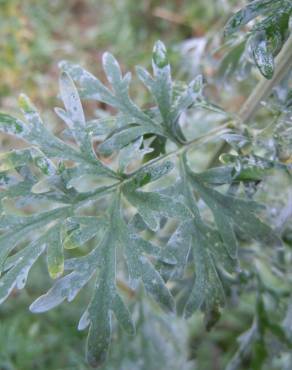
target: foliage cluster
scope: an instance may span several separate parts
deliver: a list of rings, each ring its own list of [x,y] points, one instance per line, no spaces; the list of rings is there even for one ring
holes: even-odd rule
[[[205,314],[205,324],[208,330],[217,323],[224,305],[251,290],[256,292],[254,319],[249,330],[241,336],[238,350],[228,365],[228,370],[237,369],[248,355],[252,352],[251,367],[258,370],[269,357],[268,347],[270,334],[284,353],[291,348],[291,270],[288,265],[291,260],[291,231],[287,226],[291,213],[291,199],[274,222],[260,201],[269,184],[279,178],[291,194],[291,91],[288,83],[281,83],[268,106],[274,117],[264,128],[250,127],[235,114],[229,114],[208,101],[204,93],[204,81],[200,75],[187,84],[173,80],[165,46],[160,40],[154,46],[152,60],[152,74],[142,67],[136,67],[137,76],[150,93],[153,104],[148,109],[140,108],[130,97],[131,72],[123,74],[118,61],[109,52],[103,55],[103,67],[108,83],[103,83],[79,65],[64,61],[60,63],[59,89],[63,107],[54,110],[64,123],[62,132],[58,137],[46,127],[39,113],[26,95],[20,95],[19,103],[24,119],[0,113],[0,130],[27,143],[24,148],[1,154],[0,162],[1,208],[0,262],[2,275],[0,281],[0,301],[4,302],[14,289],[24,289],[29,272],[41,255],[46,254],[47,269],[54,282],[49,291],[32,303],[30,310],[35,313],[48,311],[65,301],[71,302],[84,287],[89,283],[91,296],[78,324],[79,331],[88,328],[86,357],[91,366],[100,366],[105,362],[111,342],[119,330],[113,316],[127,335],[134,335],[136,330],[143,332],[142,341],[133,351],[146,348],[148,326],[144,327],[145,317],[168,332],[172,326],[157,319],[150,311],[158,305],[172,316],[175,312],[187,318],[200,309]],[[254,60],[263,76],[272,80],[277,73],[273,60],[287,38],[287,25],[279,14],[273,16],[275,6],[280,6],[285,17],[292,12],[289,2],[256,0],[240,11],[228,23],[226,29],[229,34],[259,15],[272,15],[253,28],[251,39]],[[221,154],[219,166],[197,171],[192,153],[209,140],[225,140],[231,147],[231,152]],[[199,109],[218,112],[225,118],[218,127],[199,137],[192,137],[184,122],[184,116]],[[99,110],[97,118],[87,119],[80,100],[100,102],[111,107],[113,114],[102,114]],[[129,337],[122,336],[123,340],[114,347],[108,368],[118,360]],[[278,47],[270,49],[271,28],[279,27],[279,38],[271,41]],[[284,54],[284,73],[288,74],[291,63]],[[279,307],[279,317],[271,317],[268,312]],[[155,347],[149,345],[149,361],[154,358]]]

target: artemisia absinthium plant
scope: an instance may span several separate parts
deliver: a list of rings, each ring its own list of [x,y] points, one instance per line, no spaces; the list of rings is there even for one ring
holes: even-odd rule
[[[30,310],[35,313],[48,311],[66,300],[71,302],[90,280],[95,281],[91,296],[78,325],[79,330],[88,328],[86,356],[91,366],[100,366],[106,359],[112,336],[112,322],[114,318],[129,335],[135,335],[135,323],[125,301],[123,286],[129,286],[132,292],[143,290],[166,311],[175,312],[177,301],[179,309],[187,319],[197,310],[205,311],[206,327],[211,327],[218,319],[230,286],[241,276],[238,240],[255,241],[265,247],[281,248],[282,242],[275,232],[261,219],[263,206],[253,200],[249,192],[244,196],[237,194],[239,187],[259,183],[274,164],[264,158],[243,155],[243,142],[248,141],[230,131],[226,123],[206,135],[189,140],[180,124],[180,117],[182,113],[206,102],[203,93],[203,78],[199,76],[183,88],[177,89],[172,79],[165,46],[159,40],[154,46],[152,63],[153,74],[138,66],[136,74],[152,95],[155,105],[147,110],[140,109],[129,96],[130,73],[123,75],[116,59],[109,52],[103,55],[103,65],[109,87],[78,65],[65,62],[60,63],[60,92],[63,108],[56,108],[56,113],[66,124],[62,140],[47,129],[40,115],[27,96],[21,95],[18,102],[24,118],[17,118],[4,113],[0,114],[0,130],[24,140],[28,145],[23,149],[1,154],[0,164],[1,199],[0,240],[0,301],[4,302],[14,288],[24,289],[29,271],[41,255],[46,254],[48,271],[54,282],[50,290],[31,304]],[[234,144],[235,155],[222,155],[222,165],[199,173],[192,169],[189,153],[198,144],[222,135]],[[111,106],[117,113],[109,117],[87,120],[79,97],[85,100],[95,100]],[[154,236],[168,226],[173,232],[164,245]],[[211,216],[206,218],[201,211],[201,202],[207,207]],[[251,336],[259,331],[258,318],[251,329]],[[80,249],[80,257],[72,257],[74,247]],[[258,312],[264,312],[263,303],[259,297]],[[289,171],[289,166],[281,163],[280,170]],[[99,143],[97,150],[92,144],[97,138]]]

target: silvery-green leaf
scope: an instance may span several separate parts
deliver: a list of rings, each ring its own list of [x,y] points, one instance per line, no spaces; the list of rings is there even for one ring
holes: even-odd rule
[[[218,308],[224,304],[224,291],[213,260],[208,250],[206,239],[202,233],[194,232],[192,236],[192,248],[196,274],[195,282],[191,293],[186,304],[184,311],[187,318],[191,315],[204,304],[207,312]]]
[[[112,94],[109,89],[100,82],[97,78],[77,64],[74,64],[67,61],[63,61],[59,63],[59,67],[64,71],[68,73],[74,81],[75,81],[80,85],[81,89],[81,97],[87,99],[91,99],[98,100],[107,104],[111,105],[115,105],[115,100]]]
[[[63,72],[60,77],[60,82],[59,80],[60,88],[60,92],[66,111],[68,112],[73,124],[78,128],[85,127],[85,118],[78,92],[70,76],[65,72]]]
[[[238,227],[250,237],[271,244],[281,245],[281,241],[274,233],[269,226],[265,224],[255,215],[255,211],[259,209],[259,205],[255,202],[237,198],[233,196],[223,194],[209,187],[201,180],[200,176],[193,173],[191,173],[192,185],[214,214],[215,221],[218,226],[218,230],[222,238],[231,257],[235,257],[237,252],[236,239],[233,230],[234,226]]]
[[[135,231],[133,232],[138,232],[145,231],[147,228],[147,226],[143,220],[139,213],[136,213],[129,222],[128,224],[130,228],[131,228]]]
[[[124,193],[129,202],[135,207],[149,228],[156,231],[159,225],[158,221],[161,216],[178,218],[180,220],[185,220],[189,218],[190,214],[186,206],[177,200],[157,192],[128,191],[125,187]]]
[[[180,94],[177,98],[173,105],[170,116],[173,123],[177,122],[178,119],[182,112],[186,110],[188,108],[192,106],[201,95],[203,86],[203,80],[201,75],[198,75],[194,80],[190,82],[185,91]]]
[[[31,154],[30,149],[25,149],[23,150],[13,150],[5,153],[1,153],[0,156],[0,170],[2,171],[6,171],[11,170],[17,167],[23,166],[30,162],[31,162]]]
[[[219,308],[224,302],[224,293],[221,281],[217,271],[217,265],[231,272],[234,270],[235,262],[226,252],[220,237],[218,233],[203,222],[198,208],[190,187],[188,171],[184,157],[180,162],[180,171],[181,179],[172,189],[171,195],[174,197],[179,195],[184,196],[184,200],[188,206],[191,213],[190,219],[180,224],[169,240],[167,247],[168,251],[176,258],[177,263],[171,271],[167,265],[161,265],[160,269],[166,279],[173,278],[183,279],[186,266],[194,265],[195,269],[195,274],[194,283],[187,298],[184,309],[186,316],[189,316],[199,308],[204,308],[208,316],[213,312],[218,312]]]
[[[139,78],[148,89],[151,93],[152,92],[155,84],[154,80],[150,73],[144,68],[140,66],[136,66],[136,71]]]
[[[117,293],[114,298],[113,303],[112,309],[114,313],[116,318],[123,329],[130,335],[134,335],[135,333],[135,327],[132,320],[131,315],[125,304],[122,299]]]
[[[48,270],[51,278],[55,279],[59,277],[63,274],[64,268],[64,257],[62,241],[62,224],[58,223],[57,225],[50,229],[47,235],[46,241],[47,247],[47,260]]]
[[[262,74],[265,78],[270,79],[273,77],[274,67],[274,61],[273,54],[269,47],[268,42],[268,40],[266,36],[261,34],[260,36],[255,36],[252,42],[252,51],[254,60],[258,68]]]
[[[96,160],[96,157],[93,151],[90,137],[86,129],[86,125],[85,118],[78,92],[71,77],[65,72],[62,72],[60,79],[60,89],[61,97],[63,101],[66,111],[59,108],[56,109],[56,113],[64,120],[71,130],[74,137],[77,143],[79,143],[81,151],[91,159]]]
[[[174,302],[159,273],[155,269],[146,256],[142,255],[146,250],[144,245],[148,243],[130,232],[127,227],[127,226],[118,213],[116,221],[119,239],[124,251],[130,278],[134,281],[141,278],[147,292],[151,295],[166,309],[172,311],[174,308]],[[154,248],[152,247],[149,250],[149,245],[147,245],[148,253]]]
[[[0,304],[4,301],[15,287],[18,289],[23,289],[26,283],[27,277],[30,270],[32,266],[43,252],[45,248],[45,241],[41,238],[31,243],[21,251],[21,255],[18,254],[18,258],[14,260],[13,264],[6,266],[11,268],[0,278]]]
[[[159,261],[165,262],[166,263],[172,265],[176,264],[177,262],[176,258],[170,249],[166,247],[160,247],[147,240],[146,240],[139,236],[136,232],[139,231],[145,230],[145,227],[147,227],[139,215],[140,214],[136,214],[130,221],[127,226],[129,230],[130,236],[140,253],[155,257]]]
[[[2,113],[0,113],[0,129],[1,131],[9,134],[14,135],[20,138],[25,138],[28,134],[31,128],[30,125],[8,114]]]
[[[60,176],[63,182],[67,189],[72,189],[70,188],[74,187],[74,183],[79,183],[81,178],[86,176],[99,177],[105,176],[105,171],[104,173],[102,167],[96,166],[90,163],[86,163],[88,164],[81,165],[77,165],[63,170]]]
[[[35,145],[39,146],[43,153],[50,157],[55,157],[65,159],[69,159],[83,164],[88,164],[94,167],[95,171],[111,177],[116,177],[116,174],[109,168],[105,166],[96,158],[91,149],[91,145],[86,141],[87,135],[86,130],[84,136],[85,144],[84,153],[86,154],[81,153],[59,139],[47,130],[44,125],[39,114],[29,100],[25,95],[21,95],[19,100],[20,102],[20,106],[24,114],[27,121],[29,122],[31,129],[23,138]]]
[[[119,155],[119,172],[123,173],[127,172],[128,167],[134,162],[136,162],[141,161],[146,154],[150,153],[154,150],[146,145],[144,138],[140,137],[134,141],[120,150]]]
[[[160,41],[160,40],[156,42],[153,49],[152,62],[154,71],[154,75],[157,75],[155,74],[160,72],[161,71],[156,71],[156,69],[162,69],[165,67],[169,66],[168,58],[166,48],[164,44]]]
[[[85,217],[81,220],[79,219],[80,224],[78,223],[73,230],[68,232],[68,233],[64,240],[64,248],[68,249],[72,249],[81,246],[88,241],[93,238],[96,234],[102,230],[107,226],[107,221],[103,218],[89,217]]]
[[[110,227],[106,232],[100,245],[101,254],[100,269],[93,297],[88,307],[88,319],[90,323],[86,348],[86,356],[89,363],[93,366],[97,366],[101,364],[105,361],[111,340],[111,315],[110,311],[113,305],[116,294],[116,253],[117,241],[112,229]]]
[[[164,161],[163,163],[156,165],[150,165],[143,167],[139,169],[133,174],[131,174],[131,178],[130,179],[126,185],[126,191],[131,191],[146,185],[159,179],[165,176],[169,173],[171,172],[174,167],[174,166],[173,162],[169,161]]]
[[[63,142],[50,132],[47,129],[44,125],[42,120],[39,114],[26,95],[21,94],[19,98],[19,104],[22,111],[29,125],[30,129],[29,131],[23,134],[23,138],[27,141],[35,145],[39,146],[42,151],[49,157],[55,157],[74,160],[81,160],[80,155],[77,150]]]
[[[39,149],[35,148],[26,148],[28,149],[15,150],[9,151],[11,152],[4,153],[0,155],[0,170],[5,171],[10,170],[33,163],[43,174],[47,175],[51,175],[55,174],[56,170],[55,166],[52,161],[43,154]]]
[[[26,197],[24,196],[29,196],[31,193],[31,187],[32,187],[34,183],[32,181],[28,180],[23,180],[25,181],[20,181],[11,185],[6,189],[1,191],[0,194],[0,209],[2,209],[2,201],[6,198],[8,198],[13,199],[21,196]]]
[[[158,105],[163,121],[164,126],[168,127],[171,123],[170,120],[170,116],[172,101],[172,84],[170,66],[168,62],[167,54],[166,49],[164,45],[161,41],[157,41],[155,45],[153,51],[152,65],[153,69],[153,79],[147,71],[140,67],[137,67],[137,73],[142,82],[144,83],[153,95]]]
[[[119,87],[125,86],[127,90],[128,78],[128,76],[124,81],[123,78],[122,73],[119,64],[112,54],[111,54],[107,52],[103,54],[103,67],[106,75],[109,82],[112,86],[116,93],[118,92],[117,89]]]
[[[179,234],[180,225],[173,234],[169,240],[166,246],[162,252],[162,256],[166,251],[174,260],[175,258],[177,264],[173,265],[163,258],[159,259],[156,265],[157,269],[163,278],[165,282],[173,280],[177,280],[178,281],[184,278],[184,271],[188,265],[189,259],[189,255],[191,238],[190,234],[184,235],[185,238],[176,238]],[[182,223],[183,225],[187,223]]]
[[[23,238],[25,241],[31,231],[38,230],[51,222],[59,219],[64,217],[70,213],[70,208],[62,207],[51,211],[45,212],[30,216],[24,216],[20,218],[18,224],[13,227],[13,229],[8,231],[0,236],[0,245],[1,247],[0,252],[0,256],[1,266],[9,254],[14,248]]]
[[[131,80],[130,72],[123,77],[118,63],[114,57],[109,53],[105,53],[103,56],[103,66],[108,79],[110,83],[111,83],[115,93],[114,97],[116,101],[114,106],[122,112],[122,113],[127,114],[137,119],[137,123],[141,122],[142,123],[146,122],[151,125],[155,126],[155,122],[152,121],[151,118],[138,108],[136,104],[130,99],[129,94],[129,84]]]
[[[229,35],[239,30],[239,28],[246,24],[259,15],[267,11],[271,12],[274,7],[277,8],[277,6],[281,5],[281,0],[255,0],[244,8],[235,13],[228,21],[225,27],[225,35]]]
[[[173,256],[177,261],[174,267],[171,268],[168,278],[182,278],[187,264],[188,258],[191,248],[191,244],[192,240],[190,231],[193,226],[191,221],[180,224],[172,235],[169,239],[165,250],[167,250],[169,254]],[[165,273],[165,268],[161,270]]]
[[[238,349],[227,365],[226,370],[237,370],[241,364],[242,360],[249,352],[251,348],[253,343],[256,339],[258,335],[258,327],[256,323],[256,321],[254,321],[249,329],[238,337],[239,347]]]
[[[119,127],[119,120],[117,117],[111,116],[110,117],[93,119],[86,122],[86,129],[90,136],[94,137],[99,136],[107,135],[116,128]],[[127,123],[131,121],[129,120],[131,119],[127,120]]]
[[[228,253],[226,249],[220,233],[202,222],[197,222],[195,229],[203,235],[204,235],[206,239],[206,243],[215,263],[216,267],[220,267],[229,272],[229,273],[233,273],[237,266],[237,260],[231,257]]]
[[[233,166],[221,166],[223,167],[218,167],[212,168],[200,173],[200,177],[204,183],[214,186],[218,186],[224,184],[228,184],[232,182],[233,180]]]
[[[161,261],[166,263],[172,265],[176,264],[177,260],[176,261],[176,256],[174,256],[168,248],[169,247],[162,248],[146,240],[135,235],[133,235],[132,238],[135,239],[135,243],[138,249],[138,245],[140,250],[140,251],[146,254],[147,255],[155,257],[158,261]]]
[[[153,73],[155,80],[155,84],[152,91],[155,97],[162,117],[167,126],[170,114],[172,101],[172,83],[170,66],[168,62],[167,53],[165,46],[160,40],[154,45],[152,63]]]
[[[119,150],[135,140],[145,134],[152,133],[162,134],[158,127],[151,126],[145,125],[139,125],[135,126],[126,127],[115,132],[108,138],[99,146],[99,150],[102,154],[107,155],[111,154],[114,151]]]
[[[81,90],[81,96],[88,99],[98,100],[110,105],[119,110],[123,114],[130,117],[137,123],[143,124],[147,123],[156,126],[156,123],[134,103],[129,96],[129,85],[131,77],[129,73],[123,77],[117,61],[110,53],[105,53],[103,57],[103,63],[104,69],[109,81],[112,85],[114,92],[112,92],[106,87],[96,78],[88,72],[83,69],[79,66],[65,62],[61,62],[61,68],[67,72],[80,86]]]
[[[85,256],[74,260],[74,267],[73,271],[66,275],[56,280],[53,285],[47,293],[41,296],[31,304],[30,309],[32,313],[38,313],[45,312],[59,305],[66,299],[70,302],[75,298],[78,293],[83,287],[92,277],[97,268],[98,264],[98,260],[99,252],[97,247],[92,252]],[[73,266],[66,266],[66,270]]]

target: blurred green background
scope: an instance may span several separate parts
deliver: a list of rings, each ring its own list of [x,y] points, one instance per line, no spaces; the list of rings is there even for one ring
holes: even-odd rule
[[[19,92],[26,92],[54,126],[58,124],[52,112],[57,100],[58,82],[58,61],[65,59],[78,62],[102,79],[101,56],[105,50],[113,52],[124,68],[132,70],[136,64],[150,66],[152,48],[155,40],[160,39],[168,46],[175,76],[179,79],[190,78],[202,71],[210,84],[207,92],[211,98],[233,112],[241,105],[246,91],[255,81],[233,81],[223,92],[220,78],[216,74],[221,55],[220,49],[223,25],[234,9],[247,1],[215,0],[139,0],[0,0],[0,109],[15,113]],[[236,338],[251,326],[255,299],[254,293],[246,292],[238,304],[234,297],[234,305],[226,309],[215,330],[209,333],[205,331],[201,315],[196,315],[186,323],[173,317],[153,317],[147,307],[136,307],[144,312],[144,321],[138,322],[140,327],[138,337],[131,340],[118,331],[113,340],[117,345],[113,347],[110,359],[104,370],[176,369],[222,370],[237,347]],[[28,305],[49,286],[49,278],[44,264],[39,263],[31,273],[29,286],[21,293],[14,291],[9,301],[0,307],[0,370],[77,370],[87,369],[84,359],[85,332],[78,332],[76,327],[81,313],[79,303],[85,298],[81,295],[72,304],[64,304],[51,312],[37,316],[29,312]],[[140,104],[147,104],[147,93],[134,83],[133,94]],[[10,145],[8,136],[1,136],[0,140],[3,150]],[[283,369],[281,361],[279,367],[273,363],[273,369]]]

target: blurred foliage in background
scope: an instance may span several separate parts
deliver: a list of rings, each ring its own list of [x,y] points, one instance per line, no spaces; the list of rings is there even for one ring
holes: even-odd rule
[[[155,41],[160,38],[169,46],[180,45],[185,39],[200,38],[213,29],[215,33],[224,23],[224,14],[229,14],[233,1],[221,0],[196,1],[186,0],[175,0],[167,1],[147,0],[138,2],[131,0],[111,0],[105,1],[83,0],[71,0],[67,1],[55,0],[29,0],[25,1],[17,0],[0,0],[0,58],[1,68],[0,72],[1,82],[0,95],[2,99],[15,94],[21,90],[29,91],[42,101],[48,103],[48,97],[54,96],[55,90],[54,81],[57,71],[57,62],[62,59],[77,60],[89,66],[93,73],[99,73],[100,57],[105,49],[113,52],[120,61],[130,67],[138,63],[149,63],[149,54]]]
[[[63,59],[79,62],[102,79],[100,68],[101,55],[106,50],[111,51],[128,70],[139,64],[148,67],[154,40],[161,39],[171,52],[170,56],[176,77],[193,77],[202,71],[209,84],[207,91],[210,99],[222,104],[230,112],[236,112],[255,84],[260,75],[259,70],[251,70],[252,58],[241,59],[246,40],[240,32],[230,41],[223,41],[223,27],[231,13],[249,2],[241,0],[167,0],[106,0],[0,0],[0,102],[2,110],[10,111],[15,109],[17,97],[21,91],[26,92],[51,120],[51,124],[58,132],[58,119],[49,113],[55,104],[57,92],[58,62]],[[251,291],[244,293],[240,300],[235,295],[231,306],[226,308],[214,331],[206,334],[201,314],[194,315],[187,323],[178,319],[154,315],[147,305],[140,307],[138,303],[135,310],[140,312],[137,337],[129,343],[128,337],[118,330],[110,358],[105,370],[136,370],[179,369],[222,370],[238,347],[237,337],[251,328],[255,308],[259,317],[263,317],[262,298]],[[28,312],[27,307],[40,291],[45,291],[49,284],[49,277],[44,277],[45,265],[37,265],[30,276],[31,284],[24,293],[15,293],[10,301],[0,307],[0,370],[77,370],[89,369],[83,360],[85,333],[76,331],[76,323],[81,313],[78,307],[78,301],[82,302],[84,291],[71,306],[66,304],[42,316],[35,316]],[[276,325],[272,326],[270,340],[279,356],[262,369],[269,370],[291,369],[292,355],[274,340],[280,335]],[[287,296],[287,288],[268,271],[269,260],[268,256],[257,260],[257,268],[262,277],[262,283],[273,292],[280,291]],[[195,135],[208,130],[218,118],[218,113],[206,115],[200,111],[187,118]],[[289,195],[288,184],[280,195],[275,189],[284,184],[285,180],[277,178],[279,183],[268,184],[261,194],[270,191],[270,202],[283,207]],[[263,349],[260,342],[255,342],[251,353],[258,353],[253,363],[248,360],[241,369],[258,369]],[[271,294],[266,303],[273,322],[277,322],[278,307]],[[194,161],[204,163],[211,149],[208,145]],[[143,90],[136,98],[143,104],[149,104],[147,92]],[[9,147],[11,138],[1,135],[0,142],[4,149]],[[269,128],[276,133],[282,132],[283,120]],[[284,103],[279,98],[279,104],[273,108],[279,118]],[[291,324],[292,308],[286,317],[288,328]],[[289,244],[291,239],[291,230],[285,230]],[[225,76],[236,71],[237,76]],[[249,73],[254,77],[247,80]],[[193,122],[199,123],[194,128]]]

